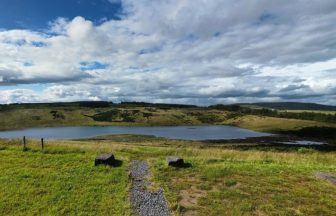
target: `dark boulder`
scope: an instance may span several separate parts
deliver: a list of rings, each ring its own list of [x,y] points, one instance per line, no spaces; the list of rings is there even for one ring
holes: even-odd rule
[[[95,162],[95,166],[101,165],[100,164],[113,166],[114,165],[116,161],[114,156],[113,154],[105,153],[106,154],[101,154],[96,157]]]
[[[178,167],[182,167],[186,164],[184,164],[184,160],[181,158],[177,156],[170,156],[166,158],[168,159],[167,160],[168,166]]]

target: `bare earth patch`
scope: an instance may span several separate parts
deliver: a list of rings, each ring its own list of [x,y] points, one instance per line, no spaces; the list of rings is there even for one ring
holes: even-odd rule
[[[182,206],[187,209],[187,211],[186,211],[182,214],[186,216],[196,215],[196,212],[192,210],[188,210],[189,209],[191,209],[197,207],[198,199],[207,195],[207,192],[203,190],[198,189],[194,186],[187,190],[181,190],[180,193],[181,200],[179,201],[179,205]]]

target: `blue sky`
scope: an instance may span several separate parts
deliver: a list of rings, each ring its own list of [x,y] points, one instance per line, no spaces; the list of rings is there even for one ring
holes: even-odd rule
[[[43,29],[47,27],[49,22],[58,18],[59,17],[63,17],[71,19],[79,15],[96,23],[101,23],[102,20],[119,19],[121,8],[120,2],[116,1],[112,4],[107,0],[0,0],[0,8],[2,8],[0,15],[0,28],[13,29]]]
[[[336,2],[332,0],[273,0],[248,1],[244,0],[116,0],[0,0],[0,103],[13,103],[86,100],[133,101],[198,104],[202,105],[220,103],[285,101],[313,102],[336,105]]]

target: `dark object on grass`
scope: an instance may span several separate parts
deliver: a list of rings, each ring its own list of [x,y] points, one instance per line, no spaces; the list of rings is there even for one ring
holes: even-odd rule
[[[26,138],[27,137],[23,136],[23,151],[27,151],[28,149],[26,145]]]
[[[186,164],[184,164],[184,160],[181,158],[177,156],[170,156],[166,158],[168,159],[167,160],[168,166],[178,167],[182,167]]]
[[[44,140],[45,139],[41,138],[41,143],[42,151],[44,148]]]
[[[320,172],[316,172],[315,175],[316,177],[321,179],[326,180],[335,185],[336,185],[336,175],[335,175],[328,173]]]
[[[109,165],[111,166],[115,165],[116,161],[114,156],[113,154],[105,153],[106,154],[101,154],[96,157],[95,162],[95,166],[101,165],[101,164],[105,165]]]

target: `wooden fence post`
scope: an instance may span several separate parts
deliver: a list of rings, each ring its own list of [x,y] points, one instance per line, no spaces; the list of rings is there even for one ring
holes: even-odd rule
[[[26,138],[27,137],[23,136],[23,149],[26,150]]]
[[[41,138],[41,143],[42,151],[44,148],[44,140],[45,139]]]

